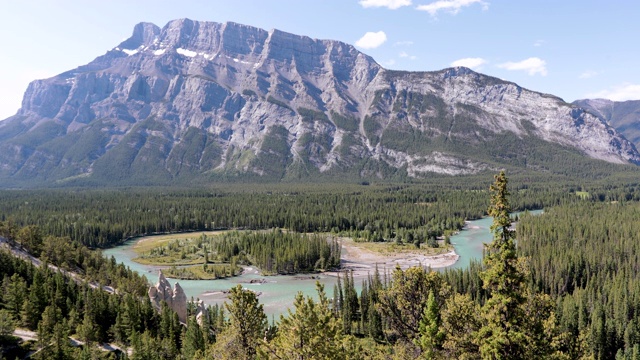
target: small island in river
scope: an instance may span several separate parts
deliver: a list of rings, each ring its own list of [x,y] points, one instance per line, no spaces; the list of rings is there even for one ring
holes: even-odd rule
[[[198,280],[210,280],[235,276],[247,271],[255,271],[258,266],[262,275],[305,274],[300,278],[307,278],[321,272],[331,276],[346,271],[353,271],[354,276],[365,276],[373,272],[377,266],[380,272],[391,271],[397,267],[404,269],[414,266],[437,268],[450,266],[457,261],[458,256],[450,245],[433,248],[423,245],[419,248],[411,244],[398,244],[390,242],[357,242],[350,238],[338,237],[328,234],[302,234],[275,229],[268,231],[221,231],[195,232],[150,236],[142,238],[135,243],[133,250],[139,255],[133,260],[141,264],[159,266],[168,277],[179,279]]]

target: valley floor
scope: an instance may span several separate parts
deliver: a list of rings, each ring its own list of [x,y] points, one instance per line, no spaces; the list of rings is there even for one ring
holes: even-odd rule
[[[376,267],[377,266],[381,274],[387,272],[391,273],[397,266],[404,269],[414,266],[418,266],[436,268],[441,268],[451,266],[458,260],[458,256],[453,249],[449,250],[444,250],[439,253],[431,253],[427,252],[422,249],[414,249],[411,245],[407,245],[407,249],[383,251],[373,248],[377,244],[373,243],[358,243],[346,238],[342,238],[342,244],[341,265],[342,271],[353,270],[353,277],[363,277],[369,274],[373,275]],[[327,272],[328,275],[337,275],[337,272]]]
[[[430,248],[424,247],[417,249],[411,244],[398,245],[394,243],[386,242],[373,243],[369,242],[355,242],[351,237],[341,237],[341,270],[325,272],[328,276],[337,276],[337,272],[353,271],[353,277],[365,277],[369,274],[373,274],[377,265],[380,273],[391,272],[398,266],[403,270],[415,266],[438,268],[443,268],[455,264],[459,257],[452,248]],[[138,254],[147,252],[154,248],[165,245],[172,241],[193,239],[203,234],[209,236],[219,234],[224,231],[212,231],[208,232],[194,232],[148,236],[142,238],[135,243],[133,250]],[[152,260],[142,261],[139,257],[133,261],[149,266],[155,266],[154,271],[170,268],[170,264],[157,263]],[[255,267],[244,267],[244,274],[251,273],[260,273],[259,269]],[[186,266],[185,262],[173,265]]]

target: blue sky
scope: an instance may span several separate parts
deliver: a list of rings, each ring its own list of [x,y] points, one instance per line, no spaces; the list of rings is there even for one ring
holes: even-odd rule
[[[314,38],[339,40],[354,45],[386,68],[417,71],[432,71],[456,65],[468,66],[479,72],[515,82],[528,89],[556,95],[568,101],[589,97],[599,97],[620,100],[640,99],[640,44],[640,2],[633,0],[552,0],[233,0],[173,1],[119,0],[100,1],[72,0],[13,1],[5,0],[0,3],[0,120],[13,115],[19,107],[24,91],[31,80],[50,77],[88,62],[112,48],[129,36],[137,22],[152,22],[161,27],[171,20],[179,18],[219,22],[231,21],[267,29],[277,29]]]

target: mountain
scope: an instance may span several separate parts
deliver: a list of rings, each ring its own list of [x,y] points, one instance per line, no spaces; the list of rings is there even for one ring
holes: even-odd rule
[[[48,79],[31,82],[17,114],[0,123],[0,178],[4,184],[162,184],[201,180],[258,179],[272,181],[303,179],[419,178],[435,174],[469,174],[501,168],[552,173],[572,173],[603,161],[620,164],[637,163],[640,157],[634,146],[598,117],[555,96],[529,91],[515,84],[458,67],[431,72],[388,71],[349,44],[294,35],[277,30],[269,31],[229,22],[224,24],[183,19],[169,22],[163,29],[147,22],[136,25],[131,37],[90,63]]]
[[[573,101],[573,104],[583,108],[591,112],[605,121],[614,128],[626,138],[633,142],[636,147],[640,146],[640,100],[635,100],[620,102],[603,99],[586,99]]]

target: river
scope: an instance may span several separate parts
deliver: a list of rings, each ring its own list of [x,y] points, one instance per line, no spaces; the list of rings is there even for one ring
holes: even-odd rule
[[[461,268],[465,268],[470,264],[471,260],[481,260],[483,255],[483,244],[488,243],[492,241],[492,236],[490,229],[493,219],[489,217],[486,217],[481,219],[467,222],[464,229],[457,234],[451,237],[450,240],[456,252],[459,256],[458,262],[448,268],[454,269]],[[528,213],[535,215],[541,214],[544,210],[533,210]],[[522,212],[512,214],[520,216]]]
[[[223,292],[238,284],[242,284],[246,288],[257,292],[267,314],[276,316],[284,313],[292,304],[296,293],[301,291],[305,294],[316,296],[315,285],[317,281],[324,285],[328,297],[332,297],[336,277],[323,274],[314,274],[312,280],[310,275],[298,275],[294,276],[282,275],[265,277],[260,275],[255,267],[249,267],[242,275],[226,279],[210,280],[178,280],[188,298],[200,299],[209,304],[221,304],[226,300],[226,296]],[[463,230],[450,238],[456,252],[460,256],[458,261],[449,268],[466,268],[472,259],[481,260],[483,251],[483,243],[490,242],[492,238],[489,228],[492,222],[490,217],[468,222]],[[142,265],[131,260],[138,255],[131,249],[138,239],[133,239],[120,246],[103,251],[104,255],[108,257],[114,256],[117,261],[144,275],[152,282],[156,282],[160,266]],[[356,280],[357,289],[361,289],[361,281]],[[251,280],[258,281],[263,280],[267,282],[261,283],[251,283]],[[543,210],[531,211],[532,214],[539,214]],[[176,281],[170,278],[172,284]]]

